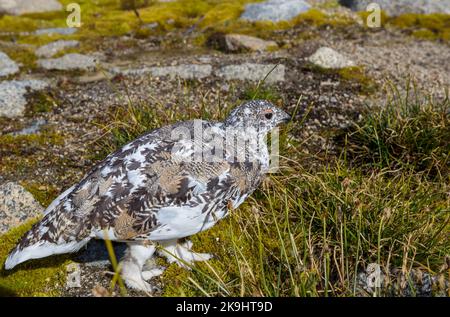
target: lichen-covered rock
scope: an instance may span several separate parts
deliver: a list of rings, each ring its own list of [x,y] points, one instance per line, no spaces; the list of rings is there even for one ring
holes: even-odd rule
[[[241,64],[224,66],[215,72],[216,76],[221,77],[227,80],[241,80],[258,81],[262,80],[267,76],[265,80],[266,83],[272,83],[277,82],[284,81],[285,77],[285,66],[281,64],[277,65],[273,64],[266,64],[246,63]]]
[[[22,115],[24,110],[27,103],[25,96],[28,90],[40,90],[45,88],[49,85],[46,81],[31,79],[33,80],[21,80],[5,81],[0,83],[0,117],[3,116],[11,118],[16,117]]]
[[[321,47],[312,55],[307,60],[316,66],[327,69],[338,69],[342,68],[355,66],[354,62],[348,59],[343,55],[336,51],[328,47]]]
[[[257,51],[262,52],[270,49],[274,49],[278,48],[277,42],[272,41],[268,41],[255,37],[246,35],[238,34],[216,34],[210,38],[209,43],[214,47],[220,50],[228,52],[253,51]]]
[[[60,51],[65,49],[79,46],[79,41],[73,40],[59,40],[40,47],[35,52],[38,57],[50,58]]]
[[[165,77],[167,76],[172,78],[179,77],[185,79],[201,79],[210,76],[212,72],[212,66],[207,64],[200,65],[192,64],[188,64],[184,65],[171,66],[151,67],[144,67],[137,69],[123,69],[113,68],[111,71],[114,73],[119,73],[125,75],[137,75],[150,74],[155,77]]]
[[[0,185],[0,234],[3,234],[11,228],[19,225],[30,219],[37,217],[43,212],[43,207],[35,200],[33,196],[20,185],[13,182],[10,182]]]
[[[55,34],[66,35],[70,35],[75,33],[79,30],[78,29],[73,27],[69,27],[67,28],[53,28],[39,29],[34,32],[35,35],[51,35]]]
[[[17,73],[19,71],[19,67],[18,66],[14,61],[9,58],[9,56],[2,52],[0,52],[0,76],[6,76]]]
[[[406,274],[400,269],[395,268],[387,272],[376,263],[369,263],[364,271],[358,272],[356,283],[356,290],[359,296],[370,296],[376,293],[388,296],[417,297],[446,296],[447,290],[449,286],[449,280],[444,271],[439,274],[432,274],[422,269],[412,269]]]
[[[45,69],[52,70],[85,70],[94,69],[96,66],[96,60],[94,57],[86,55],[75,53],[70,53],[72,54],[67,54],[59,58],[49,59],[41,59],[36,62],[41,67]]]
[[[406,13],[417,13],[421,14],[440,13],[450,14],[450,0],[340,0],[341,4],[350,8],[355,11],[366,11],[367,7],[370,3],[376,3],[380,5],[381,9],[387,13],[388,15],[395,16]]]
[[[0,0],[0,13],[3,13],[11,15],[19,15],[31,13],[37,13],[54,11],[58,11],[63,9],[62,4],[55,0]]]
[[[210,76],[212,69],[211,65],[197,65],[191,64],[193,65],[181,65],[175,66],[157,67],[153,67],[150,69],[153,76],[158,77],[170,76],[171,77],[179,77],[185,79],[199,79],[204,78]]]
[[[241,19],[252,21],[264,21],[269,20],[275,22],[286,20],[290,20],[301,13],[306,11],[310,9],[310,5],[306,1],[300,0],[269,0],[264,2],[258,3],[254,3],[246,5],[244,13],[241,15]]]

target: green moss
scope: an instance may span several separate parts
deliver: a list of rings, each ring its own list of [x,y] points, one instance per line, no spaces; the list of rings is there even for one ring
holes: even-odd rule
[[[33,195],[33,196],[41,205],[45,207],[49,206],[52,201],[58,196],[59,191],[55,186],[51,185],[42,184],[32,181],[22,181],[20,184],[29,192]]]
[[[292,20],[295,25],[302,24],[311,24],[317,27],[324,26],[340,27],[345,26],[354,25],[355,21],[347,16],[337,14],[329,15],[318,9],[311,9],[306,12],[301,14],[297,17]]]
[[[385,27],[388,26],[400,29],[415,37],[422,39],[449,41],[450,25],[450,15],[437,13],[429,14],[424,14],[408,13],[390,17],[382,9],[381,14],[381,27]],[[358,13],[364,22],[364,26],[368,27],[365,22],[370,13],[370,12],[363,11]]]
[[[421,30],[416,30],[411,33],[413,36],[421,39],[430,40],[435,40],[438,38],[436,34],[432,31],[427,29],[419,29]]]
[[[134,37],[138,39],[143,39],[147,38],[155,33],[154,32],[154,31],[150,29],[140,27],[142,28],[137,29],[134,34]]]
[[[177,265],[170,265],[164,272],[162,276],[161,275],[161,280],[165,287],[164,288],[163,296],[167,297],[188,296],[193,296],[196,294],[191,291],[185,289],[184,285],[189,276],[189,272],[185,269],[181,268]]]
[[[50,144],[62,144],[63,140],[61,136],[55,133],[46,133],[42,134],[18,135],[17,136],[11,135],[4,135],[0,136],[0,144],[2,144],[2,151],[8,151],[12,154],[18,155],[23,153],[27,148],[30,149],[37,147],[41,147]]]
[[[408,32],[413,36],[423,39],[449,41],[450,25],[450,15],[437,13],[431,14],[416,14],[410,13],[387,19],[387,24],[399,28]]]
[[[340,8],[341,6],[339,2],[339,0],[326,0],[328,1],[319,2],[316,4],[315,5],[317,8],[322,9],[333,9]]]
[[[216,25],[222,25],[238,19],[244,10],[244,6],[242,1],[238,2],[236,1],[231,2],[221,3],[214,7],[214,9],[209,11],[205,13],[204,17],[200,24],[200,28],[213,27]]]
[[[60,145],[64,144],[64,137],[56,131],[51,127],[43,127],[39,134],[16,135],[12,135],[8,134],[4,135],[0,135],[0,143],[3,149],[8,148],[29,147],[51,145]]]
[[[373,79],[368,76],[364,68],[355,66],[356,67],[348,67],[338,70],[338,74],[339,74],[341,78],[348,82],[357,83],[360,87],[361,92],[368,94],[372,93],[376,90],[377,86]]]
[[[67,256],[52,257],[26,262],[9,271],[4,270],[4,263],[8,254],[15,246],[19,240],[32,226],[37,220],[28,221],[28,222],[16,228],[11,229],[10,231],[0,237],[0,296],[59,296],[65,286],[66,278],[66,265],[70,263]]]
[[[175,28],[183,28],[191,26],[197,23],[214,5],[206,1],[192,0],[183,0],[164,3],[155,3],[149,7],[139,10],[140,15],[143,22],[148,23],[158,22],[162,30],[171,30]]]
[[[13,60],[21,66],[21,71],[25,72],[30,69],[34,69],[36,66],[36,57],[33,48],[21,45],[7,46],[6,45],[1,47],[1,50],[9,56]]]
[[[245,88],[240,97],[243,100],[261,99],[268,100],[274,103],[282,103],[282,99],[279,93],[273,87],[269,86],[265,86],[263,85],[258,88],[253,85],[250,86],[246,88]]]
[[[39,134],[21,135],[16,136],[12,135],[0,135],[0,173],[13,173],[16,175],[22,174],[33,169],[39,162],[35,160],[38,152],[51,146],[60,145],[64,144],[64,139],[62,135],[56,132],[51,127],[47,127],[42,129]]]
[[[309,65],[308,68],[315,72],[327,75],[335,76],[336,75],[340,77],[345,84],[353,86],[362,94],[371,94],[376,90],[378,86],[376,82],[371,78],[367,74],[366,70],[361,66],[347,67],[340,69],[326,69],[313,65]]]
[[[58,58],[63,56],[67,54],[76,53],[85,53],[86,51],[82,49],[85,47],[81,47],[81,46],[79,47],[73,47],[61,50],[51,57],[52,58]],[[48,109],[51,110],[51,109],[52,108]]]
[[[152,1],[148,0],[120,0],[120,8],[124,10],[141,9],[139,8],[147,7],[150,3]]]
[[[5,15],[0,17],[0,29],[4,32],[31,32],[39,28],[51,27],[54,25],[50,21],[40,20],[22,16],[13,16]]]
[[[448,15],[442,14],[428,14],[430,15],[407,13],[409,14],[404,14],[396,17],[390,18],[389,21],[392,25],[402,28],[407,28],[411,27],[416,26],[422,27],[434,31],[438,31],[444,28],[448,25],[450,18]]]
[[[28,104],[25,112],[27,117],[32,117],[36,114],[42,113],[46,113],[52,111],[55,106],[57,105],[57,101],[54,97],[50,92],[40,91],[36,91],[29,95],[30,100]]]
[[[21,44],[25,44],[34,45],[37,47],[45,45],[58,40],[67,39],[72,39],[75,37],[72,35],[68,36],[57,34],[46,34],[42,35],[28,34],[30,35],[20,36],[18,37],[17,42]]]

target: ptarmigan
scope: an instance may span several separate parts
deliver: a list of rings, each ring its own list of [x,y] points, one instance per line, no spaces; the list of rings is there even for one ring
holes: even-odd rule
[[[7,258],[4,268],[11,269],[18,264],[28,260],[77,251],[93,238],[106,239],[128,243],[128,249],[121,266],[121,274],[128,287],[152,292],[152,287],[145,281],[163,272],[158,269],[142,271],[145,263],[155,253],[157,244],[161,245],[159,253],[182,266],[193,262],[210,259],[210,255],[193,253],[190,240],[179,244],[179,240],[210,228],[242,203],[258,186],[269,169],[269,155],[265,136],[280,123],[289,121],[290,115],[266,101],[254,100],[235,108],[224,122],[211,122],[200,120],[185,121],[153,130],[139,137],[108,156],[90,171],[81,181],[64,192],[47,208],[41,221],[33,226]]]

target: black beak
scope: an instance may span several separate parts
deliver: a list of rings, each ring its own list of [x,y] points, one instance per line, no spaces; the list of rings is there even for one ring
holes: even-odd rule
[[[287,114],[289,113],[283,112],[282,117],[280,121],[282,123],[288,123],[291,119],[292,118],[291,115]]]

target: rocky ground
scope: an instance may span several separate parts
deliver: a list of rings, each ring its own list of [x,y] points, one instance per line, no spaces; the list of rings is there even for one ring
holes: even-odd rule
[[[21,35],[0,30],[0,185],[0,233],[5,233],[14,225],[36,216],[35,211],[24,217],[23,213],[37,204],[26,194],[20,194],[24,187],[37,196],[41,205],[48,204],[55,195],[69,187],[86,173],[104,153],[101,140],[108,136],[108,126],[116,110],[129,104],[145,104],[188,112],[205,106],[214,109],[235,105],[248,98],[260,80],[270,73],[262,86],[267,95],[276,103],[292,113],[298,106],[297,120],[310,111],[296,137],[307,141],[302,151],[318,153],[333,150],[335,146],[325,137],[331,132],[345,128],[358,119],[365,106],[382,105],[386,99],[386,87],[392,83],[402,91],[410,77],[419,90],[443,99],[450,82],[450,42],[439,39],[428,40],[412,36],[405,29],[390,27],[371,29],[365,27],[359,15],[334,1],[310,1],[293,16],[264,16],[267,8],[253,7],[246,14],[253,19],[283,20],[292,18],[311,6],[330,14],[343,15],[352,21],[346,25],[303,23],[271,33],[273,37],[264,39],[235,35],[231,38],[221,34],[214,35],[203,44],[197,45],[195,39],[205,31],[194,26],[152,33],[152,23],[147,24],[148,31],[142,37],[133,32],[98,39],[94,49],[84,50],[86,38],[73,39],[76,28],[47,28],[34,30],[37,37],[51,33],[58,34],[58,40],[41,45],[20,42]],[[67,288],[62,295],[75,296],[91,296],[98,285],[108,288],[111,278],[106,272],[111,270],[103,243],[94,242],[72,260],[80,263],[82,288]],[[13,50],[32,52],[34,63],[30,66],[9,56]],[[118,257],[123,253],[122,246],[117,246]],[[284,1],[292,13],[289,1]],[[18,14],[11,9],[7,14]]]

